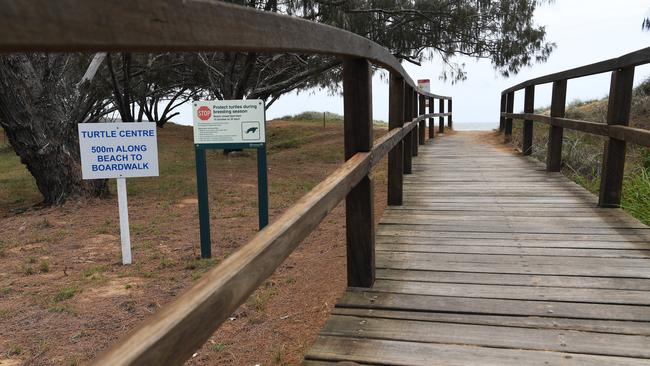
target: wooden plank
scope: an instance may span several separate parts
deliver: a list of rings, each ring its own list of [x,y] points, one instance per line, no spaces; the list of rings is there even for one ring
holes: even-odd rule
[[[562,154],[563,128],[559,126],[551,125],[549,129],[546,164],[548,172],[558,172],[561,170]],[[566,80],[561,80],[553,83],[553,87],[551,107],[551,117],[564,117],[565,112],[566,96],[567,84]]]
[[[411,102],[412,118],[415,118],[419,117],[418,108],[418,95],[417,88],[411,88],[412,97]],[[412,156],[418,156],[419,146],[419,128],[413,129],[412,148]]]
[[[388,157],[387,178],[387,197],[388,205],[401,205],[403,201],[403,174],[404,170],[403,165],[404,160],[403,155],[403,142],[399,141],[389,153]],[[404,126],[404,80],[397,73],[390,73],[389,90],[389,129],[392,130]]]
[[[420,145],[424,145],[426,140],[426,120],[422,119],[419,123],[419,143]],[[418,116],[422,116],[426,114],[426,99],[425,95],[421,94],[419,94],[419,112]]]
[[[491,299],[403,294],[397,294],[368,291],[347,291],[336,305],[340,307],[391,310],[439,312],[517,316],[555,317],[581,319],[595,319],[629,321],[650,321],[650,309],[646,306],[599,304],[564,302]]]
[[[478,273],[468,272],[448,272],[436,270],[427,271],[386,269],[377,269],[377,278],[397,281],[418,282],[479,284],[542,287],[587,288],[650,291],[650,281],[645,279],[601,277],[561,276],[529,274]]]
[[[429,128],[428,129],[429,139],[431,139],[435,138],[434,129],[435,131],[435,124],[434,119],[432,116],[428,121]],[[434,103],[435,99],[433,97],[429,97],[428,100],[428,108],[429,114],[433,114],[434,112]]]
[[[505,127],[504,132],[505,138],[505,142],[508,143],[511,141],[513,120],[512,118],[506,117],[505,122]],[[506,95],[506,113],[512,113],[514,106],[514,92],[511,92]]]
[[[404,149],[403,154],[403,174],[412,174],[412,153],[413,135],[412,131],[404,137],[403,142]],[[404,105],[403,109],[404,115],[404,121],[411,121],[413,117],[411,107],[413,95],[411,87],[405,87],[404,93]]]
[[[355,338],[364,338],[428,343],[469,345],[510,349],[566,352],[610,356],[650,358],[647,337],[635,335],[607,334],[569,330],[535,329],[516,327],[466,324],[396,319],[391,319],[338,315],[334,315],[329,318],[321,332],[322,336],[335,336]]]
[[[452,98],[449,98],[448,101],[448,127],[451,129],[453,129],[453,118],[452,113],[453,107],[452,102],[453,102]]]
[[[647,360],[640,360],[623,357],[600,356],[557,352],[505,349],[459,345],[412,342],[342,337],[328,336],[319,336],[313,346],[305,357],[308,360],[335,361],[348,361],[375,364],[390,365],[446,366],[451,365],[484,366],[519,366],[523,365],[538,366],[558,365],[573,366],[622,366],[647,365]]]
[[[346,232],[347,254],[347,278],[348,286],[363,287],[369,287],[373,285],[375,267],[373,191],[371,179],[367,174],[346,196]],[[344,130],[345,160],[351,159],[357,152],[367,152],[372,149],[373,139],[372,96],[372,72],[370,63],[364,59],[344,59],[343,66],[344,113]]]
[[[650,249],[643,250],[601,249],[550,248],[542,246],[538,247],[490,246],[457,245],[421,244],[378,244],[376,246],[376,251],[393,252],[426,253],[444,253],[467,254],[492,254],[522,256],[526,256],[577,257],[623,258],[643,258],[650,259]]]
[[[637,128],[633,128],[628,126],[610,125],[608,129],[610,137],[620,140],[637,144],[646,147],[650,147],[650,131],[642,129]]]
[[[538,329],[554,329],[559,330],[563,329],[580,331],[649,336],[650,328],[647,323],[643,322],[580,319],[562,318],[527,317],[507,316],[481,315],[457,313],[419,312],[382,310],[357,308],[337,308],[332,309],[332,314],[357,316],[371,318],[415,320],[437,322],[518,327]]]
[[[621,201],[626,151],[626,141],[610,138],[605,143],[602,164],[602,170],[599,197],[599,206],[604,207],[619,207]],[[629,124],[634,80],[634,68],[630,67],[623,69],[617,70],[612,73],[607,116],[607,125],[620,125],[625,126]]]
[[[533,121],[529,119],[524,120],[524,125],[522,131],[522,151],[523,155],[531,155],[533,147]],[[535,85],[525,87],[524,106],[524,113],[534,113],[534,111]]]
[[[439,128],[438,132],[441,134],[445,133],[444,132],[444,117],[440,116],[439,119]],[[439,111],[440,113],[444,113],[445,108],[444,104],[444,100],[440,99],[439,100]]]
[[[573,288],[568,292],[566,288],[558,287],[543,287],[507,285],[469,284],[401,281],[378,279],[371,290],[378,292],[401,294],[427,295],[457,297],[496,299],[527,300],[572,302],[608,304],[650,305],[650,292],[644,291],[609,289]]]

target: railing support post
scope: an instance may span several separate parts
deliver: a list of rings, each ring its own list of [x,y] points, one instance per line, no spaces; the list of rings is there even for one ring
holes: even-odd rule
[[[350,192],[346,198],[347,271],[348,287],[371,287],[374,282],[375,270],[373,190],[371,179],[367,174]],[[372,75],[370,63],[365,58],[344,59],[343,66],[344,113],[344,131],[345,159],[348,160],[358,152],[367,152],[371,150],[373,142],[372,93]]]
[[[434,134],[435,125],[434,118],[432,117],[430,118],[429,119],[429,127],[428,129],[429,139],[433,139],[435,137]],[[434,101],[435,101],[434,97],[429,97],[428,102],[428,113],[433,115],[434,111]]]
[[[452,99],[448,99],[448,113],[450,113],[450,115],[448,117],[448,127],[451,129],[453,129],[453,124],[452,117],[451,112],[452,114]]]
[[[395,146],[388,154],[388,186],[387,201],[388,205],[402,205],[403,201],[403,142],[399,141]],[[390,72],[389,85],[389,130],[400,128],[404,125],[404,79],[398,74]]]
[[[563,127],[555,126],[551,124],[549,127],[549,131],[546,162],[546,170],[550,172],[559,172],[561,169],[562,155]],[[567,82],[566,80],[554,81],[553,86],[551,108],[551,117],[564,117],[565,113]]]
[[[505,128],[505,117],[501,116],[501,112],[502,113],[506,112],[506,94],[502,94],[501,96],[500,107],[500,114],[499,127],[499,131],[503,131]]]
[[[419,142],[420,146],[425,144],[426,132],[426,120],[422,119],[418,124],[419,132]],[[426,114],[426,109],[425,111],[426,105],[426,100],[424,95],[419,95],[419,116]]]
[[[533,120],[524,120],[522,134],[522,151],[523,155],[532,155],[533,135]],[[534,107],[535,85],[525,87],[524,109],[524,113],[534,113]]]
[[[508,143],[511,141],[512,137],[513,118],[507,117],[505,120],[505,142]],[[513,113],[514,107],[514,91],[507,93],[506,109],[506,113]]]
[[[599,199],[599,207],[619,207],[621,201],[622,189],[624,174],[624,167],[626,155],[626,142],[610,137],[605,143],[604,148]],[[629,123],[633,88],[634,74],[634,67],[620,69],[612,72],[608,105],[607,120],[607,125],[620,125],[627,126]]]
[[[419,126],[417,126],[413,128],[412,151],[412,156],[418,156],[419,132]],[[412,111],[411,118],[415,118],[418,117],[418,94],[415,88],[412,88],[412,107],[411,105]]]
[[[413,130],[405,135],[403,142],[403,170],[404,174],[412,174],[412,160]],[[411,121],[412,107],[411,109],[412,102],[411,100],[413,96],[411,87],[405,84],[404,93],[403,116],[403,124]]]
[[[444,118],[443,116],[439,116],[439,133],[444,133]],[[444,99],[439,99],[439,113],[444,113],[444,108],[445,110],[444,103]]]

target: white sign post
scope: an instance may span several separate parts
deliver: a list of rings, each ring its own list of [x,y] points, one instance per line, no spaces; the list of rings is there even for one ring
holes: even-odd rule
[[[96,179],[117,178],[118,200],[123,264],[132,264],[126,183],[125,178],[130,177],[159,176],[156,123],[150,122],[139,122],[137,123],[84,123],[78,125],[82,172],[83,179]]]

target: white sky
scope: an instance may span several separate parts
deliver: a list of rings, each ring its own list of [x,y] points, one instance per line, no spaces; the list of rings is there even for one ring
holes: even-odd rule
[[[650,7],[649,0],[557,0],[552,4],[540,6],[535,15],[535,22],[547,28],[547,40],[556,43],[557,47],[547,62],[522,70],[518,75],[505,79],[495,72],[488,61],[465,58],[457,60],[465,63],[468,80],[455,84],[438,80],[442,64],[430,61],[421,67],[408,63],[403,65],[413,79],[431,79],[431,92],[451,96],[454,100],[454,126],[459,129],[491,129],[497,125],[501,90],[531,78],[615,57],[650,46],[650,31],[641,31],[641,24]],[[267,120],[307,111],[326,111],[343,114],[342,96],[329,96],[326,90],[310,90],[284,95],[267,110]],[[608,94],[610,73],[582,78],[568,81],[567,102],[577,99],[585,100],[604,97]],[[373,111],[375,119],[388,120],[388,85],[377,73],[373,80]],[[551,85],[547,84],[536,88],[536,107],[549,105]],[[650,65],[636,67],[635,82],[639,83],[650,76]],[[175,121],[184,124],[191,124],[191,111],[189,103]],[[523,110],[523,91],[515,95],[515,111]]]

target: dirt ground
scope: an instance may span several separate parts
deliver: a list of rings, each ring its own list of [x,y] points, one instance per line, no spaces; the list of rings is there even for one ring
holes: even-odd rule
[[[161,177],[129,180],[129,198],[134,265],[121,266],[120,245],[116,198],[69,202],[62,207],[48,208],[34,207],[39,194],[26,192],[24,184],[10,184],[16,172],[0,188],[0,197],[10,198],[8,204],[0,205],[0,365],[75,365],[90,360],[167,303],[178,296],[207,270],[248,241],[257,231],[255,156],[230,158],[213,151],[208,157],[214,259],[199,260],[198,221],[191,127],[167,126],[159,132]],[[335,301],[345,288],[345,221],[343,208],[339,205],[281,266],[276,272],[209,340],[187,364],[194,365],[281,365],[298,364],[324,322]],[[286,122],[269,123],[269,170],[271,221],[338,166],[342,159],[342,124],[333,124],[325,128],[317,124]],[[385,206],[386,194],[385,163],[374,172],[376,217],[380,217]]]

